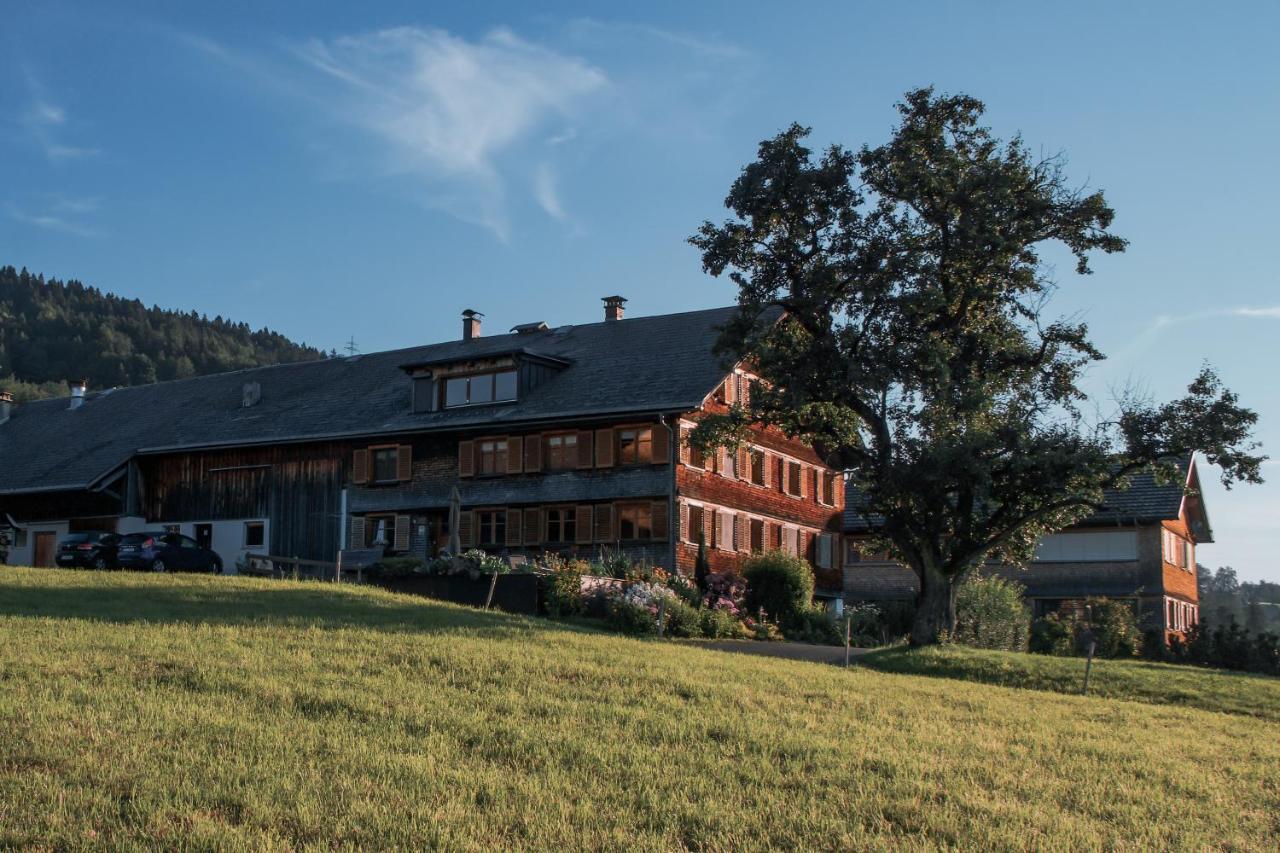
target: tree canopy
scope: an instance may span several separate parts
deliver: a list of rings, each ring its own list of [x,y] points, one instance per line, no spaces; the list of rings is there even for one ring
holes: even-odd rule
[[[924,88],[908,93],[898,108],[901,120],[887,143],[853,152],[834,144],[817,156],[804,144],[810,130],[797,124],[760,144],[758,156],[736,179],[725,202],[734,217],[718,225],[707,221],[692,238],[707,272],[734,281],[741,310],[717,343],[726,360],[748,362],[761,380],[744,407],[702,421],[693,439],[705,445],[738,442],[750,423],[771,424],[814,443],[833,465],[847,470],[860,495],[860,510],[875,521],[881,542],[916,572],[922,586],[912,642],[934,642],[954,625],[954,582],[987,559],[1023,565],[1044,533],[1067,526],[1100,508],[1104,489],[1125,486],[1128,476],[1151,469],[1166,477],[1195,450],[1222,469],[1223,482],[1260,482],[1261,457],[1249,436],[1256,419],[1206,366],[1182,399],[1160,405],[1132,396],[1117,401],[1112,417],[1086,419],[1082,371],[1104,357],[1090,341],[1086,323],[1050,318],[1045,308],[1056,284],[1041,254],[1054,243],[1071,252],[1077,274],[1089,274],[1092,254],[1123,251],[1127,243],[1110,231],[1114,215],[1101,192],[1086,192],[1068,185],[1061,156],[1034,158],[1018,136],[1002,142],[980,123],[984,105],[968,95],[940,96]]]
[[[68,381],[86,378],[94,388],[130,385],[322,357],[322,352],[267,329],[253,330],[247,325],[219,317],[210,319],[200,314],[145,307],[140,301],[123,298],[74,281],[63,282],[6,266],[0,268],[0,386],[21,400],[68,393]]]

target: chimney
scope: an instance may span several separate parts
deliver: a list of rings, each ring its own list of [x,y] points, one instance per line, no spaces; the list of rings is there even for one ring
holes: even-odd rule
[[[11,393],[7,392],[0,392],[0,425],[9,420],[13,406],[13,398]]]
[[[622,320],[624,313],[624,303],[628,300],[621,296],[616,295],[608,297],[604,297],[603,300],[605,304],[605,317],[606,321],[613,321]]]
[[[471,340],[481,337],[481,318],[485,315],[471,309],[467,309],[462,312],[463,322],[463,340]]]
[[[71,387],[71,395],[68,407],[70,409],[77,409],[83,404],[87,388],[87,379],[82,379],[73,383]]]

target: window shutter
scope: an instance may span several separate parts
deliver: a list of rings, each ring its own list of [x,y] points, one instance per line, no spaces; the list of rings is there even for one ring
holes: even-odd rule
[[[771,455],[762,451],[763,455],[762,461],[763,473],[763,485],[767,488],[773,488],[775,475],[774,466],[774,457]]]
[[[474,547],[475,536],[474,525],[474,513],[471,511],[464,511],[459,513],[459,543],[462,548],[466,549]]]
[[[540,511],[538,508],[526,508],[523,512],[523,544],[528,545],[535,545],[539,544],[541,540],[542,530]]]
[[[507,437],[507,474],[514,474],[521,473],[523,465],[523,453],[524,439],[521,437]]]
[[[749,379],[746,375],[738,375],[738,390],[739,402],[743,408],[749,408],[751,396],[751,383]]]
[[[665,541],[670,537],[669,526],[669,504],[665,501],[653,502],[651,510],[651,538],[656,541]]]
[[[657,424],[652,431],[652,464],[668,465],[670,454],[670,432],[664,424]]]
[[[408,551],[410,546],[410,517],[407,515],[397,515],[395,518],[394,529],[393,550],[401,552]]]
[[[737,451],[737,474],[740,479],[747,480],[751,480],[751,464],[750,451],[749,447],[745,445],[741,445]]]
[[[397,479],[401,481],[409,481],[412,477],[412,445],[401,445],[398,447],[397,464]]]
[[[810,475],[809,471],[804,465],[799,465],[800,476],[799,477],[799,497],[804,498],[808,496]]]
[[[612,467],[614,463],[614,432],[612,428],[597,429],[595,433],[596,446],[596,467]],[[588,459],[590,444],[590,433],[587,434]],[[583,439],[579,437],[580,453]]]
[[[592,441],[593,433],[588,430],[578,432],[577,442],[578,462],[578,468],[591,468],[593,465]]]
[[[691,450],[688,441],[691,430],[686,427],[679,428],[679,443],[678,447],[680,464],[689,465],[691,460]]]
[[[702,512],[703,521],[701,534],[704,540],[709,547],[714,548],[715,544],[714,535],[714,521],[716,514],[712,508],[704,505]]]
[[[730,374],[724,382],[724,400],[726,404],[732,406],[736,401],[736,374]]]
[[[524,472],[539,472],[542,468],[542,452],[543,436],[540,434],[527,436],[524,442]]]
[[[459,477],[470,477],[474,476],[475,468],[475,453],[473,441],[460,441],[458,445],[459,469]]]
[[[368,482],[369,474],[369,454],[367,449],[358,449],[353,452],[352,480],[355,485],[364,484]]]
[[[506,537],[505,544],[509,546],[516,546],[520,545],[522,540],[521,529],[522,512],[518,509],[508,509],[506,512]]]
[[[718,460],[718,470],[721,475],[728,477],[731,463],[731,450],[722,447],[717,450]]]
[[[365,518],[361,516],[353,516],[350,520],[350,533],[347,545],[347,549],[363,549],[365,546]]]
[[[612,542],[615,538],[613,532],[614,525],[613,520],[613,506],[608,504],[594,506],[594,539],[598,542]]]
[[[576,544],[590,544],[592,537],[592,507],[589,505],[577,505],[575,512],[575,540]]]
[[[680,540],[687,542],[695,541],[689,532],[689,507],[687,503],[681,502],[679,505],[679,530],[678,534]]]

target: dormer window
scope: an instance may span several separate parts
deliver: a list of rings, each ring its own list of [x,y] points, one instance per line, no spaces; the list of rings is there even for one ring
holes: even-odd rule
[[[451,377],[445,379],[443,393],[443,404],[445,408],[501,402],[514,401],[517,396],[517,377],[514,368],[495,372]]]

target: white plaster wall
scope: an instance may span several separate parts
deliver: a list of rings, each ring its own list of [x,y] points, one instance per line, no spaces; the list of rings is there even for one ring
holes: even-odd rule
[[[29,566],[33,564],[34,556],[35,534],[45,532],[55,532],[55,540],[59,541],[69,533],[69,522],[64,521],[36,523],[26,527],[26,542],[21,548],[11,544],[9,551],[8,564],[18,566]]]
[[[264,535],[263,546],[251,549],[258,553],[266,553],[270,542],[270,522],[264,518],[250,518],[231,520],[195,520],[178,524],[179,532],[194,539],[196,525],[201,524],[212,524],[212,533],[211,548],[222,560],[225,574],[236,574],[236,563],[248,550],[244,545],[244,530],[246,522],[261,522],[264,527]],[[155,524],[151,528],[160,529],[166,525]]]

